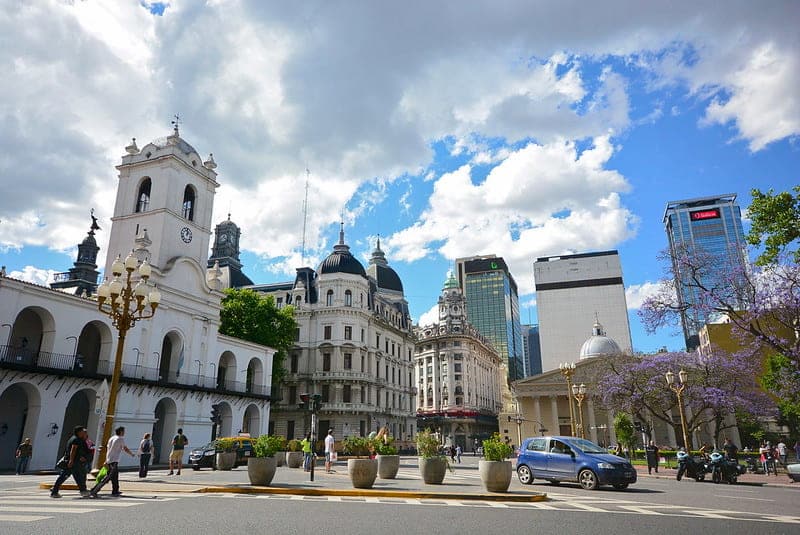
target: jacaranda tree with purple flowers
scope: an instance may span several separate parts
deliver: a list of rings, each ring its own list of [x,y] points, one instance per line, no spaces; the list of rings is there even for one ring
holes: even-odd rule
[[[730,354],[719,351],[713,351],[704,356],[696,352],[668,352],[649,355],[620,355],[605,358],[604,366],[598,368],[597,380],[599,401],[607,408],[628,413],[642,421],[659,420],[675,429],[675,437],[682,437],[681,427],[676,395],[666,385],[665,374],[669,371],[676,373],[683,368],[688,374],[688,380],[683,395],[689,433],[691,441],[691,430],[712,424],[717,442],[721,442],[721,435],[724,430],[735,425],[735,415],[737,411],[743,411],[758,417],[775,415],[774,404],[761,389],[756,378],[757,362],[740,354]]]

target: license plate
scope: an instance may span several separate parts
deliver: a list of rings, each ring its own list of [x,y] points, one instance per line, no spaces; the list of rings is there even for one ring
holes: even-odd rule
[[[244,454],[245,456],[249,456],[250,454],[250,452],[249,451],[245,451]]]

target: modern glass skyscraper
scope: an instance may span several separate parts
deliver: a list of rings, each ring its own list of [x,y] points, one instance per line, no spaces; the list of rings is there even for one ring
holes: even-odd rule
[[[526,377],[541,374],[542,372],[542,363],[540,341],[539,325],[522,325],[524,357],[524,364],[525,368],[524,373]]]
[[[485,337],[489,340],[500,355],[508,370],[508,379],[513,381],[524,377],[523,356],[524,352],[517,285],[504,260],[493,255],[456,259],[456,265],[458,281],[467,302],[468,321]]]
[[[682,310],[682,323],[687,349],[691,350],[699,346],[698,333],[708,319],[707,314],[690,305],[698,302],[701,297],[696,284],[691,281],[692,274],[686,272],[677,260],[683,255],[701,254],[714,256],[715,273],[706,272],[700,276],[709,278],[724,270],[744,269],[746,258],[745,249],[746,245],[741,220],[741,210],[736,201],[736,194],[721,195],[667,202],[664,218],[665,229],[668,236],[678,300]],[[710,280],[705,284],[711,284]]]

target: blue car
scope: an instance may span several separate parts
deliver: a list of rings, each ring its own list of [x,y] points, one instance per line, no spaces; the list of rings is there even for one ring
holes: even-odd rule
[[[603,485],[610,485],[619,490],[624,489],[637,480],[637,472],[628,460],[608,453],[605,449],[587,440],[575,437],[559,436],[551,437],[533,437],[524,440],[520,449],[517,464],[517,472],[519,480],[522,484],[532,484],[535,477],[557,484],[563,481],[570,482],[578,482],[584,489],[594,490]]]

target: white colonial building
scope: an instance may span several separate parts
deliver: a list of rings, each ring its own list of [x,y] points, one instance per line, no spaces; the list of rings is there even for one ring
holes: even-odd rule
[[[211,405],[218,404],[223,418],[219,432],[222,437],[244,431],[256,435],[267,432],[273,349],[218,334],[223,282],[218,264],[207,270],[213,201],[218,182],[213,158],[204,161],[176,130],[168,137],[153,141],[139,150],[134,139],[118,167],[119,179],[105,272],[119,253],[124,257],[132,250],[140,260],[148,259],[152,267],[151,281],[163,295],[154,319],[139,321],[129,332],[125,343],[114,425],[125,425],[129,445],[135,447],[145,432],[153,433],[156,463],[166,461],[175,429],[182,427],[192,446],[208,442],[212,434]],[[75,268],[60,276],[52,289],[5,277],[0,280],[0,384],[0,470],[12,467],[15,446],[28,436],[33,440],[32,470],[52,468],[75,425],[86,425],[95,442],[101,437],[118,334],[108,317],[98,311],[95,299],[87,297],[96,287],[97,253],[94,231],[99,229],[94,220],[88,236],[80,246]],[[123,462],[134,464],[137,460],[123,457]]]
[[[287,374],[281,386],[280,400],[273,405],[271,430],[288,438],[298,438],[310,431],[310,418],[307,412],[299,410],[300,395],[305,393],[322,395],[322,409],[318,415],[317,437],[324,437],[328,428],[333,428],[336,436],[366,435],[386,425],[402,447],[415,436],[415,390],[412,375],[412,359],[414,340],[408,308],[400,278],[388,264],[378,241],[367,270],[351,253],[344,240],[343,226],[336,246],[315,272],[312,268],[298,268],[295,281],[283,284],[255,285],[252,289],[274,296],[278,305],[292,304],[298,328],[295,343],[286,362]]]
[[[445,443],[459,445],[465,450],[474,446],[475,442],[498,431],[498,415],[502,408],[502,386],[505,382],[506,371],[499,354],[485,338],[468,322],[466,300],[455,277],[450,273],[444,285],[439,301],[439,323],[421,326],[416,329],[417,341],[415,352],[416,383],[419,389],[417,408],[417,425],[419,429],[429,428],[439,433]]]

